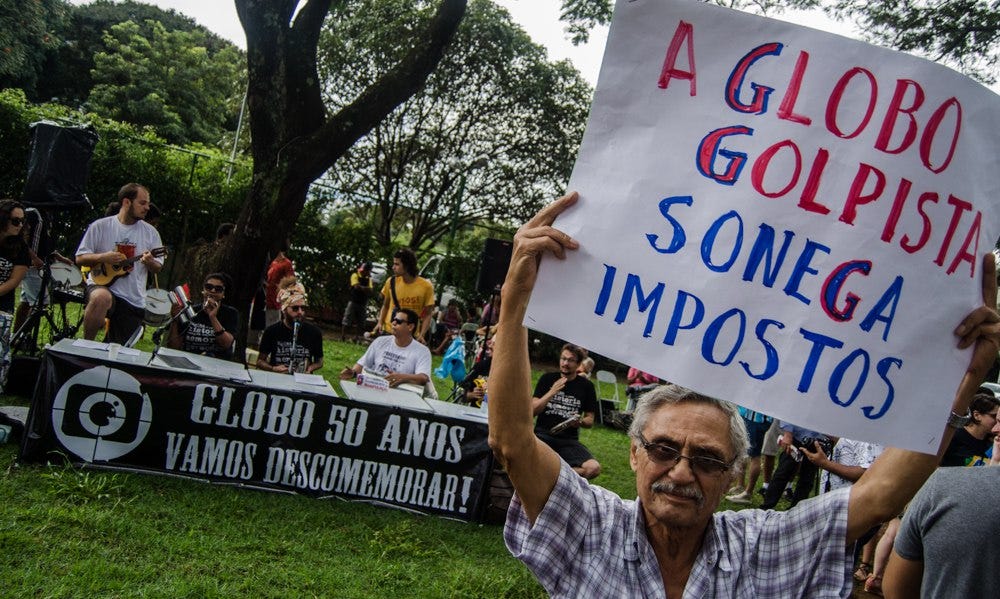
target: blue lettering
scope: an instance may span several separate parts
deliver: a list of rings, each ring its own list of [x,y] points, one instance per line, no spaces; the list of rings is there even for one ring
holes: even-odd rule
[[[842,342],[827,336],[800,328],[800,334],[807,340],[812,342],[813,346],[808,357],[799,383],[797,389],[799,392],[804,393],[808,391],[815,373],[820,358],[823,351],[826,347],[839,348],[843,346]]]
[[[673,233],[669,245],[664,248],[658,247],[659,236],[655,234],[646,234],[646,237],[653,250],[662,254],[670,254],[675,253],[681,249],[686,242],[686,235],[683,228],[680,223],[669,214],[670,207],[675,204],[682,204],[688,206],[693,205],[693,198],[690,196],[676,196],[666,198],[660,201],[659,206],[660,214],[673,226]]]
[[[709,228],[701,245],[701,253],[702,259],[707,268],[715,272],[727,272],[735,261],[737,257],[742,244],[743,236],[743,222],[739,215],[734,211],[730,211],[717,219]],[[737,224],[737,229],[736,238],[728,260],[722,264],[718,265],[712,264],[711,254],[715,241],[721,229],[726,222],[735,217]]]
[[[794,232],[784,230],[784,240],[781,248],[776,258],[774,258],[774,248],[775,230],[767,224],[761,224],[759,228],[759,234],[748,256],[748,262],[742,279],[749,282],[753,280],[758,268],[766,258],[761,284],[769,288],[773,287],[788,250],[791,241],[794,237]]]
[[[863,320],[860,325],[861,329],[867,332],[870,332],[876,322],[885,322],[885,328],[882,335],[883,341],[887,341],[890,329],[899,300],[903,284],[903,276],[897,276],[893,282],[878,301],[869,313]],[[889,314],[883,314],[887,309]]]
[[[813,258],[816,251],[820,251],[830,254],[830,248],[811,240],[807,240],[806,244],[784,289],[786,294],[799,300],[806,305],[810,304],[809,300],[798,292],[799,287],[802,279],[805,274],[817,275],[819,271],[809,266],[810,262]]]
[[[697,297],[684,291],[678,291],[677,298],[671,318],[665,335],[663,341],[664,345],[672,345],[675,343],[678,331],[682,329],[694,329],[703,319],[705,311],[703,302]],[[682,324],[685,308],[689,298],[694,304],[694,312],[686,324]]]
[[[744,361],[739,362],[747,374],[751,377],[758,380],[766,380],[776,373],[779,365],[779,358],[777,350],[770,342],[765,339],[765,335],[768,327],[773,325],[779,329],[785,328],[784,324],[776,320],[762,319],[757,325],[755,329],[755,335],[764,347],[766,358],[764,370],[758,374],[754,374],[751,370],[750,365]]]
[[[870,367],[870,358],[866,352],[859,348],[852,352],[834,368],[828,387],[831,400],[838,405],[846,407],[852,404],[860,393],[866,381]],[[847,400],[841,400],[838,393],[844,376],[846,372],[859,357],[862,358],[862,364],[857,383]]]
[[[745,334],[746,326],[746,314],[737,308],[733,308],[724,313],[712,321],[707,328],[702,343],[702,355],[704,359],[710,363],[725,366],[731,363],[741,345]],[[732,348],[727,356],[721,361],[714,358],[714,348],[719,335],[723,327],[729,319],[734,316],[738,317],[739,326],[738,333]]]

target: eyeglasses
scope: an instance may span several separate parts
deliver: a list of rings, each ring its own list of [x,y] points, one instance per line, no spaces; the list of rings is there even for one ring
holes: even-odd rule
[[[409,324],[408,320],[401,320],[397,318],[394,318],[390,321],[395,324],[400,324],[402,325]]]
[[[300,306],[289,306],[287,309],[293,312],[303,312],[306,310],[306,306],[298,305]]]
[[[24,218],[18,217],[9,217],[8,222],[12,225],[16,227],[21,226],[24,222]]]
[[[214,285],[206,283],[203,290],[216,293],[225,293],[225,286],[221,285]]]
[[[648,442],[640,433],[639,438],[640,444],[653,462],[671,468],[675,467],[682,458],[687,459],[693,471],[703,475],[715,475],[726,471],[733,465],[734,461],[726,462],[720,459],[703,455],[685,456],[677,449],[666,444]]]

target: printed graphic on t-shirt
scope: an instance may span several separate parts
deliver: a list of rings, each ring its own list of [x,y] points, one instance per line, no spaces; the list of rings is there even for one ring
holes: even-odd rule
[[[562,419],[566,419],[576,416],[580,413],[581,403],[577,397],[563,394],[563,391],[559,391],[550,400],[546,406],[545,413],[549,415],[555,415]]]
[[[216,335],[212,326],[197,322],[190,322],[184,338],[186,350],[195,353],[204,354],[214,352],[216,345]]]
[[[381,375],[385,375],[391,372],[400,372],[403,365],[406,361],[407,356],[388,348],[380,357],[380,361],[375,364],[375,372]]]
[[[0,283],[5,282],[9,280],[12,274],[15,264],[11,261],[5,258],[0,257]]]
[[[126,238],[126,240],[116,243],[116,251],[124,255],[126,259],[134,257],[136,249],[136,244],[129,242]]]
[[[305,366],[309,364],[311,355],[309,349],[300,343],[296,344],[294,355],[292,351],[292,341],[276,341],[276,347],[273,358],[273,364],[278,365],[286,365],[293,364],[296,371],[300,372],[304,371]]]

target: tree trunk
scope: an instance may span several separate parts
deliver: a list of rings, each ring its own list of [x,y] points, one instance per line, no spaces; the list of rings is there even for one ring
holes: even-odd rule
[[[419,89],[437,65],[463,17],[467,0],[442,0],[429,26],[413,39],[413,49],[398,65],[364,91],[356,100],[333,115],[327,115],[322,103],[321,86],[316,66],[316,53],[320,30],[333,0],[310,0],[302,4],[296,0],[234,0],[247,38],[248,76],[248,103],[254,165],[252,186],[238,218],[234,233],[221,242],[206,245],[195,260],[199,272],[190,273],[192,280],[200,282],[206,273],[219,270],[233,276],[234,288],[227,291],[228,301],[240,311],[243,330],[247,329],[250,304],[270,260],[291,233],[304,206],[309,185],[320,176],[358,140]],[[247,335],[237,335],[237,355],[243,355]],[[297,4],[302,7],[292,16]]]

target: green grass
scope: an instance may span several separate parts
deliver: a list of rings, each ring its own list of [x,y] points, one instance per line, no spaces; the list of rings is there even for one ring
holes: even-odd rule
[[[65,466],[19,466],[15,462],[17,448],[8,444],[0,449],[0,597],[178,597],[499,598],[545,597],[544,592],[527,570],[504,549],[501,526],[464,523],[357,503],[249,490],[179,478],[77,469]],[[624,433],[604,427],[581,430],[581,438],[604,467],[596,482],[628,498],[635,498],[635,480],[628,463],[628,440]],[[363,346],[326,340],[324,375],[333,380],[341,367],[359,357]],[[452,385],[435,380],[440,394],[446,396]],[[3,397],[0,403],[24,403],[23,399]],[[148,336],[139,347],[153,348]]]

